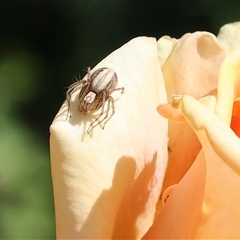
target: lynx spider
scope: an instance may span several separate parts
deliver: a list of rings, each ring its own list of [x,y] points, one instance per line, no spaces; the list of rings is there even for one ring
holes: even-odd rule
[[[105,67],[97,69],[92,74],[89,67],[86,79],[80,80],[70,85],[66,93],[66,98],[68,106],[68,111],[67,118],[70,112],[70,118],[71,116],[71,109],[70,102],[72,94],[77,91],[80,90],[78,97],[78,110],[85,115],[93,112],[101,108],[101,111],[97,118],[91,123],[87,131],[89,133],[98,125],[103,122],[103,130],[105,125],[114,114],[115,112],[114,100],[111,95],[115,91],[121,90],[122,94],[124,90],[124,87],[116,88],[118,81],[117,75],[112,69]],[[107,102],[107,109],[104,113],[104,107]],[[110,116],[108,116],[111,108],[112,112]],[[100,118],[105,114],[105,115],[101,120]]]

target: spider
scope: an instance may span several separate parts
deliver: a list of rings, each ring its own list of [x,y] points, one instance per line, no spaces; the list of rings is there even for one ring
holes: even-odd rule
[[[72,94],[77,91],[80,90],[78,97],[78,110],[85,115],[86,115],[101,108],[101,111],[97,118],[91,123],[86,133],[90,133],[96,126],[104,121],[102,129],[104,129],[105,125],[108,121],[115,113],[114,100],[111,95],[115,91],[121,90],[121,93],[123,93],[124,89],[123,87],[119,88],[116,88],[118,81],[117,75],[112,69],[105,67],[97,69],[92,74],[89,67],[86,79],[80,80],[70,85],[66,93],[66,98],[68,105],[68,111],[67,118],[69,113],[71,118],[71,109],[70,102]],[[107,109],[104,113],[104,107],[107,103]],[[112,112],[110,116],[108,116],[111,108]],[[103,115],[104,117],[100,119]]]

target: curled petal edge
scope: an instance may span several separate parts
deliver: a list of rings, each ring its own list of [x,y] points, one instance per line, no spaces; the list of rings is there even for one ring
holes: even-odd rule
[[[231,120],[234,101],[240,94],[240,89],[239,85],[240,79],[240,48],[238,47],[239,48],[234,48],[226,57],[223,62],[220,69],[217,90],[217,100],[215,109],[215,113],[225,122],[229,125],[230,125]]]
[[[206,139],[202,137],[202,134],[198,134],[202,131],[206,132],[207,139],[213,149],[217,155],[239,175],[240,175],[240,152],[239,148],[240,144],[240,140],[224,121],[223,121],[216,115],[195,99],[193,97],[186,95],[182,95],[179,102],[180,95],[176,96],[173,96],[173,106],[179,109],[189,124],[198,136],[204,151],[204,147]]]

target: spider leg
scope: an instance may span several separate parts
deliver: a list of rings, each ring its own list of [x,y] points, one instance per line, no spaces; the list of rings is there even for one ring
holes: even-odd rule
[[[121,93],[124,93],[124,87],[120,87],[122,88],[116,88],[112,90],[115,91],[120,91],[121,89]]]
[[[80,89],[84,86],[88,84],[89,84],[89,82],[85,80],[81,80],[79,81],[78,81],[70,85],[66,93],[66,98],[68,106],[68,112],[66,118],[67,121],[68,117],[69,116],[71,119],[71,108],[70,103],[72,94]],[[70,117],[69,115],[70,114]]]
[[[91,74],[90,67],[88,67],[87,70],[87,78],[89,82],[90,80]]]
[[[90,125],[87,131],[89,134],[93,129],[95,127],[103,121],[101,120],[100,122],[98,121],[100,117],[104,114],[104,107],[105,103],[106,99],[105,101],[106,95],[104,91],[102,102],[101,104],[102,106],[101,113],[99,115]],[[101,96],[98,101],[97,100],[95,104],[97,104],[95,105],[99,104],[99,100],[101,100]]]
[[[72,94],[87,85],[90,84],[91,80],[91,74],[90,67],[88,67],[87,70],[87,79],[85,80],[79,80],[76,82],[70,85],[66,93],[66,98],[68,106],[68,112],[66,117],[66,121],[68,119],[68,115],[71,119],[71,108],[70,103]],[[85,94],[88,89],[89,88],[86,88],[83,94]],[[79,95],[78,99],[80,99],[81,96]],[[70,117],[69,115],[70,113]]]
[[[98,117],[91,123],[89,127],[87,132],[90,133],[93,129],[94,128],[105,120],[104,124],[102,128],[104,129],[105,125],[110,119],[114,114],[115,112],[114,101],[112,97],[110,95],[107,100],[107,107],[106,114],[99,122],[99,120],[103,115],[104,113],[105,99],[102,106],[102,110]],[[112,112],[110,116],[109,118],[108,116],[110,109],[111,108],[112,108]]]
[[[103,123],[103,127],[102,128],[104,129],[106,124],[111,118],[114,115],[115,111],[114,99],[110,96],[109,96],[107,100],[108,102],[106,114],[104,118],[100,121],[98,121],[99,119],[103,114],[105,99],[103,102],[102,112],[101,113],[94,121],[90,126],[89,128],[90,128],[91,126],[91,130],[89,129],[88,132],[89,134],[92,130],[92,129],[102,122],[106,119],[108,119]],[[120,91],[120,89],[122,94],[124,91],[124,87],[120,87],[122,88],[117,88],[112,91]],[[111,108],[112,108],[112,112],[110,116],[108,118],[108,116],[110,109]],[[98,123],[94,125],[94,124],[97,120],[98,122]],[[111,103],[111,107],[110,105]]]
[[[114,99],[110,96],[108,99],[108,103],[107,110],[106,114],[103,120],[102,120],[103,122],[106,118],[106,120],[103,124],[103,130],[106,124],[111,118],[114,114],[115,112]],[[112,108],[112,112],[110,116],[108,118],[108,113],[109,115],[110,108]],[[110,105],[111,103],[111,107]]]

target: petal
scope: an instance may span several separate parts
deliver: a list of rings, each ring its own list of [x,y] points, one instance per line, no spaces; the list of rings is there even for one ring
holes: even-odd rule
[[[221,27],[221,28],[217,37],[219,42],[227,52],[231,51],[234,47],[239,46],[240,46],[240,22],[236,22],[228,24],[227,24]]]
[[[207,147],[211,146],[215,153],[227,164],[235,171],[240,175],[240,152],[239,148],[240,144],[240,140],[235,134],[229,127],[226,123],[225,123],[215,114],[207,109],[203,105],[193,98],[189,96],[183,96],[179,108],[187,120],[190,125],[194,130],[197,134],[200,133],[199,138],[203,147],[207,140],[207,145]],[[203,134],[201,133],[203,130],[206,134],[207,139],[206,141],[205,137],[202,138]]]
[[[172,108],[171,105],[172,104],[163,104],[158,106],[158,112],[164,117],[171,121],[179,123],[186,123],[186,121],[181,112],[177,109]]]
[[[215,113],[224,121],[228,124],[230,124],[232,114],[234,99],[238,97],[240,94],[239,84],[240,80],[240,48],[234,48],[226,57],[223,62],[221,66],[219,74],[219,78],[217,90],[217,101],[215,109]]]
[[[237,238],[240,234],[240,229],[234,227],[240,223],[238,207],[240,186],[240,149],[239,151],[240,140],[228,126],[228,125],[194,99],[185,95],[179,107],[189,123],[196,132],[202,145],[206,161],[206,166],[207,174],[206,178],[205,195],[203,203],[205,207],[206,211],[203,216],[203,220],[199,227],[198,237],[209,238]]]
[[[162,36],[157,42],[158,53],[158,57],[161,68],[162,68],[167,59],[172,51],[172,50],[177,42],[177,39],[173,38],[172,38],[169,36]]]
[[[240,140],[228,126],[228,125],[219,118],[214,113],[192,97],[185,95],[179,100],[179,95],[177,98],[177,106],[197,135],[204,149],[199,154],[192,166],[180,182],[174,189],[152,227],[143,239],[226,239],[239,238],[240,234],[240,228],[235,227],[240,224],[239,198],[240,184],[240,149],[239,151]]]
[[[222,62],[226,55],[226,53],[222,47],[218,43],[216,38],[213,34],[206,32],[196,32],[192,34],[185,34],[182,38],[178,40],[163,67],[163,73],[166,87],[167,91],[168,100],[170,101],[173,94],[188,94],[195,97],[195,98],[199,98],[205,95],[212,90],[216,88],[218,80],[218,73]]]
[[[93,70],[106,66],[114,69],[118,76],[118,87],[125,87],[124,94],[116,92],[112,95],[115,100],[115,113],[107,123],[104,130],[99,124],[90,135],[86,131],[94,116],[83,116],[77,109],[77,93],[72,97],[71,104],[72,117],[66,122],[67,106],[65,102],[53,122],[50,129],[51,133],[50,141],[52,174],[53,178],[56,217],[57,233],[57,238],[80,239],[100,239],[119,238],[123,236],[127,238],[141,238],[152,223],[162,183],[167,162],[167,120],[161,117],[157,112],[157,107],[160,103],[167,102],[162,73],[157,58],[157,47],[156,40],[152,38],[141,37],[132,40],[111,54],[96,66]],[[128,221],[121,222],[128,215]]]
[[[180,110],[176,109],[178,108],[173,106],[175,103],[176,99],[174,102],[174,103],[170,104],[162,104],[158,106],[158,112],[164,117],[171,121],[179,123],[186,123],[186,120],[182,114]],[[200,102],[209,109],[213,112],[215,110],[216,102],[216,96],[209,95],[197,100]],[[178,95],[173,96],[176,98]],[[181,101],[181,96],[180,99]],[[178,107],[178,102],[177,105]],[[240,114],[239,115],[240,117]]]
[[[231,127],[237,136],[240,137],[240,103],[239,101],[235,101],[234,104],[233,108],[233,112],[231,122]]]
[[[167,92],[168,100],[170,101],[173,94],[188,94],[197,98],[199,98],[207,94],[217,87],[218,75],[220,66],[226,54],[223,48],[219,45],[215,36],[207,32],[196,32],[192,34],[185,34],[182,38],[178,40],[168,58],[162,68]],[[180,124],[173,122],[169,122],[169,162],[164,182],[163,191],[172,184],[177,184],[190,167],[198,154],[201,148],[199,141],[190,127],[186,124]],[[177,121],[182,121],[180,116]]]
[[[161,212],[160,212],[153,225],[148,232],[142,239],[195,239],[195,235],[194,232],[198,225],[201,218],[202,204],[204,192],[205,182],[206,168],[204,158],[202,151],[201,151],[192,166],[179,183],[175,186],[173,191],[167,200]]]

